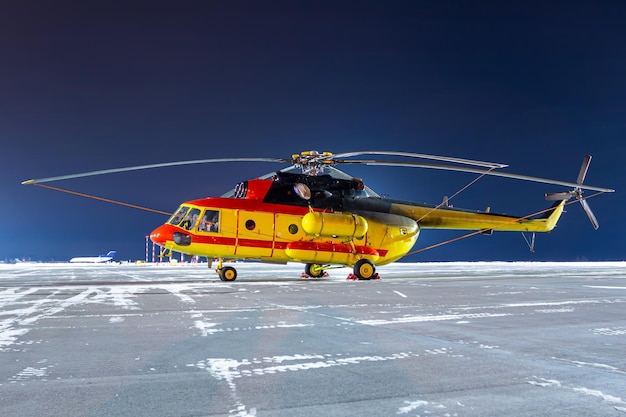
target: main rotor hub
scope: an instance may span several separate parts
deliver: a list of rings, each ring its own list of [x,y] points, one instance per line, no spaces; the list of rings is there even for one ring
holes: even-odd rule
[[[292,154],[292,162],[295,167],[301,169],[303,174],[314,176],[324,174],[324,168],[327,166],[334,165],[335,161],[332,159],[333,155],[331,152],[320,152],[314,150],[310,151],[304,151],[299,154]]]

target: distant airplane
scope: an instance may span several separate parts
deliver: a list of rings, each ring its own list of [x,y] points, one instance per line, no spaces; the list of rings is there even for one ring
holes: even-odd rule
[[[23,263],[33,263],[29,260],[17,258],[14,258],[13,261],[8,262],[11,263],[16,263],[14,264]]]
[[[109,251],[106,255],[102,255],[90,257],[75,257],[69,260],[70,263],[103,263],[112,261],[112,260],[116,253],[116,251]]]

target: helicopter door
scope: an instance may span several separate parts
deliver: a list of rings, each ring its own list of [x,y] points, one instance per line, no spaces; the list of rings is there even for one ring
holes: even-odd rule
[[[239,211],[238,216],[237,239],[237,244],[235,254],[239,256],[262,257],[268,257],[272,256],[274,243],[274,213],[259,212]]]

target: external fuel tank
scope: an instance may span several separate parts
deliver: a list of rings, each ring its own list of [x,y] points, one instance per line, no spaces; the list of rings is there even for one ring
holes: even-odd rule
[[[359,238],[364,236],[368,229],[368,224],[366,219],[361,216],[353,214],[325,213],[319,212],[309,212],[302,218],[302,226],[304,231],[308,234],[318,236],[332,237]]]

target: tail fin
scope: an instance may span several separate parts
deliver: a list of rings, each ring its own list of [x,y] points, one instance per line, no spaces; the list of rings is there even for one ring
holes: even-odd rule
[[[554,214],[554,211],[558,209],[558,207],[564,204],[564,201],[558,201],[556,202],[541,216],[537,218],[548,219]]]
[[[114,257],[116,253],[116,251],[112,250],[114,251],[110,251],[105,255],[102,256],[110,257]]]
[[[541,220],[545,220],[545,231],[551,231],[556,225],[560,217],[563,212],[566,201],[562,200],[554,203],[550,209],[546,211],[544,215],[540,217]]]

